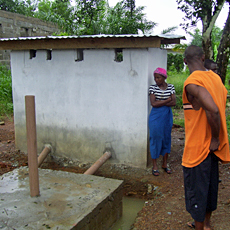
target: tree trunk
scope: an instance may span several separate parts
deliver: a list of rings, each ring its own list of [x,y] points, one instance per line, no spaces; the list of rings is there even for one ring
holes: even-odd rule
[[[210,0],[209,10],[207,10],[207,15],[201,18],[202,22],[202,45],[206,60],[207,59],[213,59],[213,54],[212,45],[211,34],[216,21],[222,9],[225,2],[225,0],[223,1],[219,1],[219,4],[216,6],[215,10],[212,16],[212,4]]]
[[[207,35],[206,33],[206,37],[203,36],[202,42],[202,46],[204,51],[205,57],[205,59],[213,59],[213,53],[212,46],[211,37],[211,33]]]
[[[218,73],[220,76],[222,80],[223,84],[225,84],[226,74],[230,56],[230,4],[229,6],[229,10],[228,17],[226,21],[222,36],[219,47],[218,46],[217,62],[216,60],[218,67]]]

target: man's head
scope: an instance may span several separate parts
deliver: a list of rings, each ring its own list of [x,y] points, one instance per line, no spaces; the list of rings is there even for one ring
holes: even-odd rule
[[[211,70],[216,73],[217,73],[217,63],[212,60],[208,59],[207,58],[204,62],[204,67],[209,70]]]
[[[187,47],[184,53],[184,63],[189,66],[188,67],[191,73],[196,70],[205,70],[203,63],[204,63],[204,54],[203,50],[200,47],[193,45]]]

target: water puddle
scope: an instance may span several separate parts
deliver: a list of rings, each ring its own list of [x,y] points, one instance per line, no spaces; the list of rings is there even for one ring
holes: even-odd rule
[[[138,212],[143,208],[145,201],[146,200],[136,199],[138,198],[123,197],[123,214],[121,218],[116,222],[110,230],[126,230],[130,229],[131,225],[133,224]]]
[[[0,193],[12,193],[16,191],[26,189],[25,186],[25,180],[27,179],[28,175],[28,173],[23,171],[24,170],[15,169],[15,170],[2,175],[0,178],[1,183],[0,184]]]

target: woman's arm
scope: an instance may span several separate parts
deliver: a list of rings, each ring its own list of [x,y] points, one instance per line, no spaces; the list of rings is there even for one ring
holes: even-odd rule
[[[176,105],[176,94],[172,94],[171,97],[171,101],[166,104],[166,106],[171,106],[169,107],[174,106]]]
[[[150,100],[152,107],[159,107],[167,105],[167,103],[169,103],[172,99],[172,97],[170,97],[165,100],[156,100],[155,95],[154,94],[150,94]]]

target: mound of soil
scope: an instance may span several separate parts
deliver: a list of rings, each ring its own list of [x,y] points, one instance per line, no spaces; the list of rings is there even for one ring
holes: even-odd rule
[[[162,158],[158,159],[158,164],[160,175],[154,177],[151,173],[151,165],[146,169],[133,168],[124,165],[104,164],[94,175],[124,180],[124,185],[123,190],[124,196],[130,196],[139,198],[145,200],[145,205],[139,213],[131,229],[140,230],[159,230],[166,229],[177,230],[189,229],[186,223],[192,220],[190,216],[185,209],[183,181],[181,162],[184,144],[184,129],[174,125],[172,132],[172,151],[169,157],[169,165],[173,172],[170,176],[161,169]],[[27,155],[16,148],[14,140],[14,128],[13,119],[6,119],[4,125],[0,125],[0,175],[19,167],[28,165]],[[219,189],[218,209],[213,213],[212,222],[214,229],[219,230],[225,230],[230,229],[230,164],[224,165],[220,164],[220,177],[221,181]],[[56,170],[61,170],[78,173],[84,173],[91,165],[79,162],[77,163],[67,159],[56,159],[52,157],[48,157],[41,167]]]

